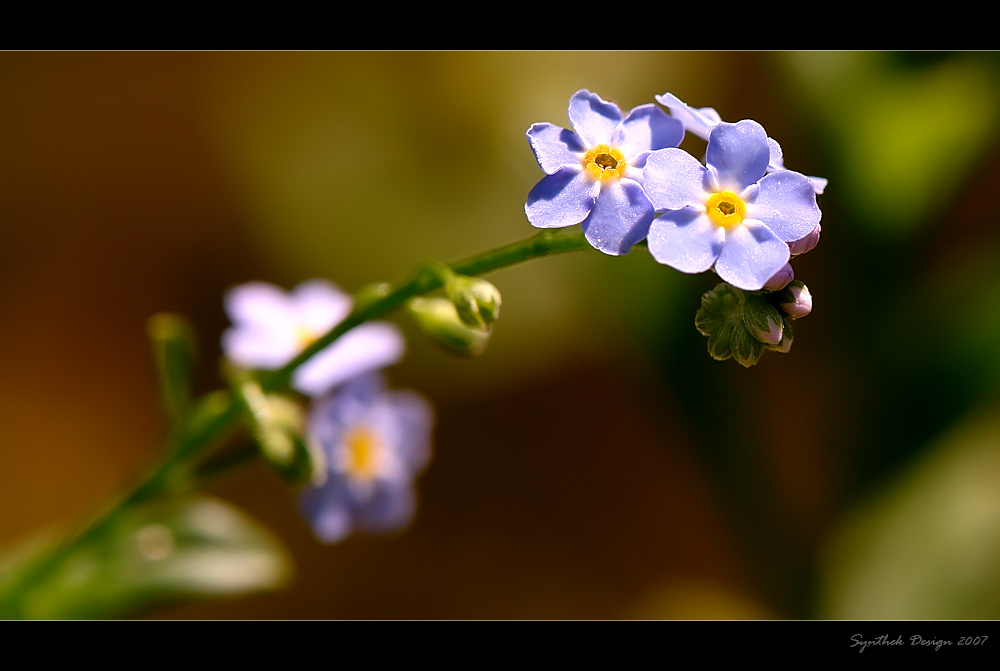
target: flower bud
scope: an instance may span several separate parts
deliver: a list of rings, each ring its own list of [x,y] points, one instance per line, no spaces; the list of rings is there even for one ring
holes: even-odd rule
[[[791,348],[793,340],[793,331],[789,318],[783,318],[782,339],[777,343],[772,345],[768,345],[769,350],[780,353],[788,353]]]
[[[793,281],[784,289],[778,299],[777,305],[789,318],[794,319],[806,316],[811,312],[812,306],[812,299],[811,294],[806,286],[801,281]]]
[[[759,330],[751,334],[757,339],[767,345],[777,345],[782,341],[783,335],[783,321],[779,316],[777,320],[774,319],[774,315],[769,315],[767,322],[767,331]]]
[[[255,381],[247,380],[236,387],[236,394],[245,409],[245,418],[249,429],[260,448],[261,453],[281,477],[292,483],[303,484],[325,474],[322,453],[312,449],[303,438],[304,418],[302,408],[288,397],[272,394],[265,394]]]
[[[813,249],[817,244],[819,240],[821,231],[821,224],[817,224],[811,232],[799,240],[789,243],[790,253],[793,256],[805,253]]]
[[[780,269],[765,283],[763,288],[770,291],[778,291],[786,287],[794,278],[794,273],[791,264],[787,263]]]
[[[425,298],[417,297],[408,302],[408,311],[420,329],[440,346],[455,354],[463,356],[476,356],[483,352],[489,337],[489,330],[471,327],[461,319],[454,303],[447,298]]]
[[[191,399],[191,379],[196,359],[197,347],[193,329],[183,317],[174,314],[160,313],[152,317],[147,324],[147,330],[151,341],[153,358],[159,378],[161,399],[170,418],[178,418],[189,408]]]
[[[445,292],[449,300],[454,304],[459,318],[468,326],[482,330],[486,329],[498,318],[501,301],[501,295],[494,285],[485,280],[475,277],[452,275],[445,284]]]

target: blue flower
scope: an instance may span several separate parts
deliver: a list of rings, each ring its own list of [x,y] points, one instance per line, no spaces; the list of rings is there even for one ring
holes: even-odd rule
[[[645,238],[655,213],[642,187],[642,168],[650,151],[679,145],[684,133],[682,124],[653,104],[636,107],[624,117],[617,106],[586,90],[580,90],[571,97],[568,112],[574,131],[546,123],[534,123],[527,132],[529,143],[541,168],[546,174],[528,194],[525,210],[529,223],[538,228],[557,228],[581,224],[586,238],[597,249],[612,256],[627,253],[633,245]]]
[[[669,108],[673,117],[681,121],[686,131],[707,140],[712,129],[722,121],[720,116],[714,108],[692,108],[671,93],[668,92],[654,97],[657,101]],[[783,152],[779,144],[768,136],[769,156],[767,172],[773,172],[786,169],[783,162]],[[809,177],[813,184],[817,194],[822,194],[827,184],[827,179],[819,177]]]
[[[300,505],[316,536],[323,542],[334,543],[357,529],[379,532],[398,530],[407,525],[414,513],[416,499],[412,482],[429,460],[432,411],[426,401],[412,392],[385,390],[380,376],[372,374],[353,379],[330,395],[314,401],[308,423],[308,438],[320,452],[325,463],[325,480],[307,489],[302,495]]]
[[[253,282],[235,287],[225,295],[224,306],[234,325],[222,333],[222,349],[227,358],[239,366],[271,370],[279,368],[289,362],[313,341],[330,330],[350,313],[353,303],[352,298],[330,283],[322,280],[314,280],[301,284],[289,293],[267,283]],[[405,340],[397,328],[388,322],[368,322],[352,329],[297,369],[292,376],[292,387],[307,395],[315,396],[325,393],[338,384],[357,375],[396,363],[403,356]]]
[[[649,250],[656,260],[687,273],[703,272],[713,266],[723,280],[743,290],[759,290],[789,261],[789,243],[809,235],[819,224],[821,216],[812,182],[804,175],[786,170],[766,174],[770,156],[768,138],[763,128],[753,120],[744,120],[735,124],[719,123],[710,131],[705,167],[685,151],[669,148],[649,154],[644,171],[645,189],[656,211],[665,211],[652,223],[648,238]]]

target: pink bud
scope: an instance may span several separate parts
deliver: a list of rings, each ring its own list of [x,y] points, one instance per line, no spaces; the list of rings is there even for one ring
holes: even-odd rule
[[[786,291],[791,295],[792,300],[780,303],[780,308],[792,319],[803,317],[809,314],[812,308],[812,299],[811,294],[806,286],[800,282],[788,287]]]
[[[769,319],[768,321],[769,331],[756,334],[756,338],[762,342],[771,345],[777,345],[782,341],[783,335],[783,325],[780,321],[776,323]]]
[[[780,269],[765,283],[763,288],[772,291],[778,291],[786,287],[794,278],[794,273],[791,264],[787,263]]]
[[[790,252],[793,256],[805,253],[813,249],[817,244],[819,240],[821,231],[821,224],[817,224],[815,228],[808,234],[799,240],[789,243]]]

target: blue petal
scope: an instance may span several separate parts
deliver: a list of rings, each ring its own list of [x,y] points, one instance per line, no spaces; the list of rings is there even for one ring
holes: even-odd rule
[[[654,210],[642,188],[637,182],[623,178],[602,187],[590,216],[584,221],[582,226],[585,236],[592,246],[606,254],[615,255],[627,253],[633,245],[645,238],[654,216]]]
[[[330,477],[322,487],[317,488],[313,487],[304,491],[300,499],[300,507],[303,515],[309,522],[317,538],[324,543],[334,543],[349,535],[353,528],[350,494],[346,482],[337,477]]]
[[[622,115],[617,105],[605,101],[598,96],[585,89],[577,92],[571,97],[568,114],[570,120],[587,147],[592,147],[598,144],[609,144],[615,129],[622,120]]]
[[[643,186],[655,210],[677,210],[688,206],[703,207],[706,198],[703,183],[707,171],[695,158],[683,150],[670,148],[652,152],[648,157],[643,170]]]
[[[706,155],[706,163],[714,167],[718,174],[721,187],[739,193],[765,175],[770,158],[770,149],[766,133],[761,125],[751,120],[743,120],[735,124],[720,123],[712,131],[709,137]]]
[[[529,221],[533,226],[541,228],[555,228],[569,226],[582,222],[592,210],[600,188],[599,183],[591,180],[587,174],[580,169],[566,167],[544,177],[529,192],[525,206],[525,212]]]
[[[707,215],[691,207],[681,210],[669,211],[656,218],[651,226],[647,241],[649,250],[656,261],[686,273],[696,273],[708,270],[719,256],[725,236],[724,229],[714,224]]]
[[[684,135],[683,125],[676,119],[669,116],[652,103],[634,108],[614,132],[611,144],[619,148],[631,165],[641,168],[645,162],[647,154],[651,151],[671,147],[678,147]]]
[[[820,222],[821,214],[816,201],[816,193],[812,181],[800,173],[784,170],[766,175],[759,183],[759,189],[755,202],[747,204],[747,217],[762,222],[781,239],[787,242],[793,242],[801,239],[813,231]]]
[[[416,393],[403,390],[384,393],[373,406],[368,417],[370,422],[378,427],[383,439],[404,462],[411,474],[415,474],[424,468],[431,456],[430,438],[433,421],[433,412],[429,403]]]
[[[412,486],[409,482],[399,482],[377,481],[371,498],[357,508],[357,521],[359,526],[369,531],[382,532],[387,532],[401,529],[408,524],[414,515],[416,504],[416,498]]]
[[[562,167],[568,165],[579,165],[581,158],[580,154],[586,151],[579,136],[574,132],[549,123],[536,123],[531,126],[526,134],[530,145],[541,168],[547,174],[552,174]]]
[[[707,107],[698,109],[691,107],[669,92],[654,97],[659,102],[669,108],[673,117],[681,121],[686,131],[691,133],[703,139],[707,140],[712,129],[721,121],[721,117],[715,109]]]
[[[311,397],[320,396],[339,384],[357,376],[397,363],[402,357],[405,350],[405,340],[399,329],[389,322],[371,321],[353,328],[328,347],[322,350],[293,372],[292,384],[295,389]]]
[[[780,239],[765,226],[759,222],[745,219],[742,223],[727,230],[720,255],[715,265],[716,273],[725,281],[741,289],[752,291],[758,290],[788,262],[790,255],[788,245]]]
[[[769,147],[769,162],[767,170],[770,172],[786,169],[783,163],[783,152],[780,146],[776,141],[769,137],[767,139]]]

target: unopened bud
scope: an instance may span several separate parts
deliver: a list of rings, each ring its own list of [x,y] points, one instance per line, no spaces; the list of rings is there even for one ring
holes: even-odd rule
[[[799,240],[789,243],[790,254],[793,256],[805,253],[813,249],[817,244],[819,240],[821,231],[821,224],[817,224],[815,228],[808,234]]]
[[[770,314],[767,323],[767,331],[761,330],[752,333],[754,337],[767,345],[776,345],[781,342],[783,334],[783,324],[780,317],[776,320]]]
[[[786,287],[794,278],[794,273],[791,264],[787,263],[780,269],[765,283],[763,288],[773,292],[778,291]]]
[[[421,330],[435,342],[452,353],[463,356],[476,356],[483,352],[489,337],[489,330],[471,327],[461,319],[454,303],[447,298],[425,298],[417,297],[408,302],[408,311]]]
[[[812,309],[812,299],[811,294],[806,286],[801,281],[793,281],[784,289],[778,298],[778,306],[790,319],[796,319],[808,315]]]
[[[767,349],[780,353],[786,353],[790,351],[793,340],[793,330],[789,319],[783,318],[782,336],[780,341],[773,345],[769,345]]]
[[[453,275],[446,283],[445,292],[449,300],[454,304],[459,318],[468,326],[480,329],[487,329],[499,316],[501,297],[499,291],[488,281],[475,277]]]
[[[236,387],[237,395],[243,405],[248,426],[264,457],[281,476],[290,482],[298,484],[313,480],[325,473],[325,467],[322,461],[322,454],[312,450],[303,437],[304,419],[302,408],[288,397],[264,393],[256,382],[249,379]]]

